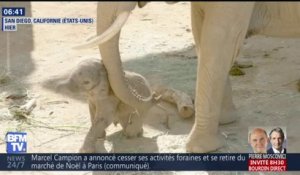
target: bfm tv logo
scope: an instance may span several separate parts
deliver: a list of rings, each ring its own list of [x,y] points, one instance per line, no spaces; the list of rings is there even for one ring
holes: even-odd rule
[[[27,149],[27,133],[21,132],[9,132],[6,134],[7,152],[8,153],[26,153]]]

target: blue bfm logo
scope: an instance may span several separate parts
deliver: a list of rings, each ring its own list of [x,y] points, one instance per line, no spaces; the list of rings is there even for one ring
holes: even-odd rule
[[[6,134],[7,152],[8,153],[26,153],[27,149],[27,133],[23,132],[9,132]]]

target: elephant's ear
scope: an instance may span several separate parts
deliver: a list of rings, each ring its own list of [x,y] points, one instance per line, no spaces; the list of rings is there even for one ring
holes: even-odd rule
[[[138,1],[138,7],[141,8],[145,6],[148,2],[146,1]]]

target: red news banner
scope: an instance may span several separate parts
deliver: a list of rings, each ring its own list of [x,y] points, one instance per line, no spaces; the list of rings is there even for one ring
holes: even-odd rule
[[[248,170],[251,171],[287,171],[287,165],[286,154],[249,154],[248,166]]]

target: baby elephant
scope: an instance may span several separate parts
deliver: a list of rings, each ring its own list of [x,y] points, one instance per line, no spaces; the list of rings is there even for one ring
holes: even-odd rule
[[[115,124],[120,123],[123,129],[124,134],[128,137],[135,137],[141,135],[143,131],[142,126],[143,122],[142,118],[136,110],[122,102],[116,97],[111,88],[108,79],[107,71],[102,63],[99,59],[86,59],[78,64],[73,70],[67,79],[60,82],[57,87],[57,90],[68,90],[73,93],[85,93],[88,101],[91,121],[91,127],[85,138],[84,143],[80,150],[83,153],[88,153],[95,152],[96,139],[103,139],[104,141],[106,135],[105,130],[112,122]],[[139,86],[144,86],[145,91],[150,91],[146,81],[141,75],[131,72],[125,71],[125,78],[134,83],[135,79],[139,81],[144,80]]]

